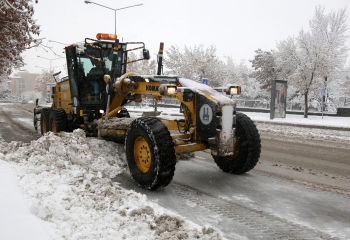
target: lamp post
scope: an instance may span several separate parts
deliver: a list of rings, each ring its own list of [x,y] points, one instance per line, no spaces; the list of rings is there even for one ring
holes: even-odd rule
[[[50,61],[49,74],[49,78],[50,90],[50,94],[52,93],[51,90],[52,91],[51,87],[52,81],[51,74],[52,76],[51,72],[52,66],[52,61],[64,58],[65,57],[62,57],[51,59],[43,57],[38,55],[37,57],[45,59]],[[37,65],[36,67],[38,67]]]
[[[38,66],[35,66],[35,67],[43,69],[50,69],[48,68]],[[52,68],[59,67],[57,66],[53,66]]]
[[[88,0],[83,1],[87,4],[93,4],[109,9],[114,11],[115,15],[115,35],[116,33],[116,11],[128,8],[139,6],[143,5],[142,3],[140,4],[133,5],[121,8],[115,9],[99,4]]]
[[[55,60],[56,60],[64,58],[65,57],[62,57],[51,59],[40,56],[37,56],[37,57],[45,59],[50,61],[50,65],[49,70],[50,68],[50,74],[51,72],[52,67],[51,67],[52,65],[52,61]],[[51,74],[50,76],[50,81],[51,79]],[[36,67],[38,67],[37,65]]]

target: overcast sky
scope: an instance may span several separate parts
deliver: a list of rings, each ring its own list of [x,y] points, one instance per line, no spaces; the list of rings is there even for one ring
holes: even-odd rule
[[[141,41],[145,43],[151,54],[151,58],[155,59],[160,42],[164,42],[166,51],[172,45],[178,45],[182,50],[184,45],[191,46],[203,44],[205,46],[216,45],[218,57],[231,56],[238,63],[243,59],[247,61],[254,58],[256,49],[268,50],[275,49],[277,42],[285,39],[289,36],[296,36],[302,28],[308,29],[308,22],[314,16],[315,6],[321,5],[326,7],[326,12],[335,11],[350,5],[348,0],[211,0],[130,0],[126,1],[110,0],[95,0],[93,2],[116,9],[142,3],[144,5],[116,11],[117,26],[116,27],[118,38],[124,41]],[[55,53],[64,57],[62,44],[47,41],[50,40],[68,44],[83,41],[86,37],[94,39],[97,33],[114,33],[114,11],[94,4],[85,4],[83,0],[39,0],[37,4],[33,4],[35,12],[34,18],[41,27],[41,35],[37,38],[45,38],[42,43],[51,47]],[[43,48],[33,48],[24,53],[26,64],[24,68],[31,72],[41,73],[42,68],[50,68],[50,61],[38,57],[38,55],[49,59],[58,58],[50,51],[46,52]],[[52,67],[55,67],[55,71],[62,71],[65,75],[66,71],[64,68],[65,59],[51,60]],[[347,15],[350,15],[350,7],[347,7]],[[350,17],[346,21],[350,28]]]

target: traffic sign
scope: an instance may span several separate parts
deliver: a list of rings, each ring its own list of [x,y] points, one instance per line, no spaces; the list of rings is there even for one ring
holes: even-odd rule
[[[202,83],[206,85],[208,85],[208,79],[206,78],[202,78]]]

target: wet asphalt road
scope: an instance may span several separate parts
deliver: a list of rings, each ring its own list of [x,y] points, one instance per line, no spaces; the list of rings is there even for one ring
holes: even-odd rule
[[[17,141],[21,141],[26,143],[30,143],[30,141],[38,139],[41,136],[35,132],[33,124],[33,113],[23,109],[34,109],[34,105],[21,106],[18,104],[0,103],[0,135],[6,142]]]

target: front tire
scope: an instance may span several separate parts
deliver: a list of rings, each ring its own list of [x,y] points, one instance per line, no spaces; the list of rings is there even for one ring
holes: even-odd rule
[[[40,121],[40,125],[41,135],[43,135],[48,132],[50,131],[49,122],[51,112],[51,108],[42,108],[41,111]]]
[[[150,190],[153,190],[158,188],[167,186],[171,181],[173,177],[175,169],[176,159],[175,151],[169,131],[162,121],[156,118],[138,118],[131,123],[126,133],[125,146],[128,165],[131,174],[134,179],[140,186]]]
[[[50,125],[50,131],[57,133],[62,131],[66,131],[67,127],[67,117],[65,111],[62,109],[52,109],[50,116],[49,127]]]
[[[259,160],[261,149],[261,142],[259,133],[254,123],[249,117],[242,113],[236,113],[236,137],[234,145],[234,155],[230,156],[213,156],[214,159],[217,165],[222,171],[235,174],[242,174],[249,171],[254,168]]]

